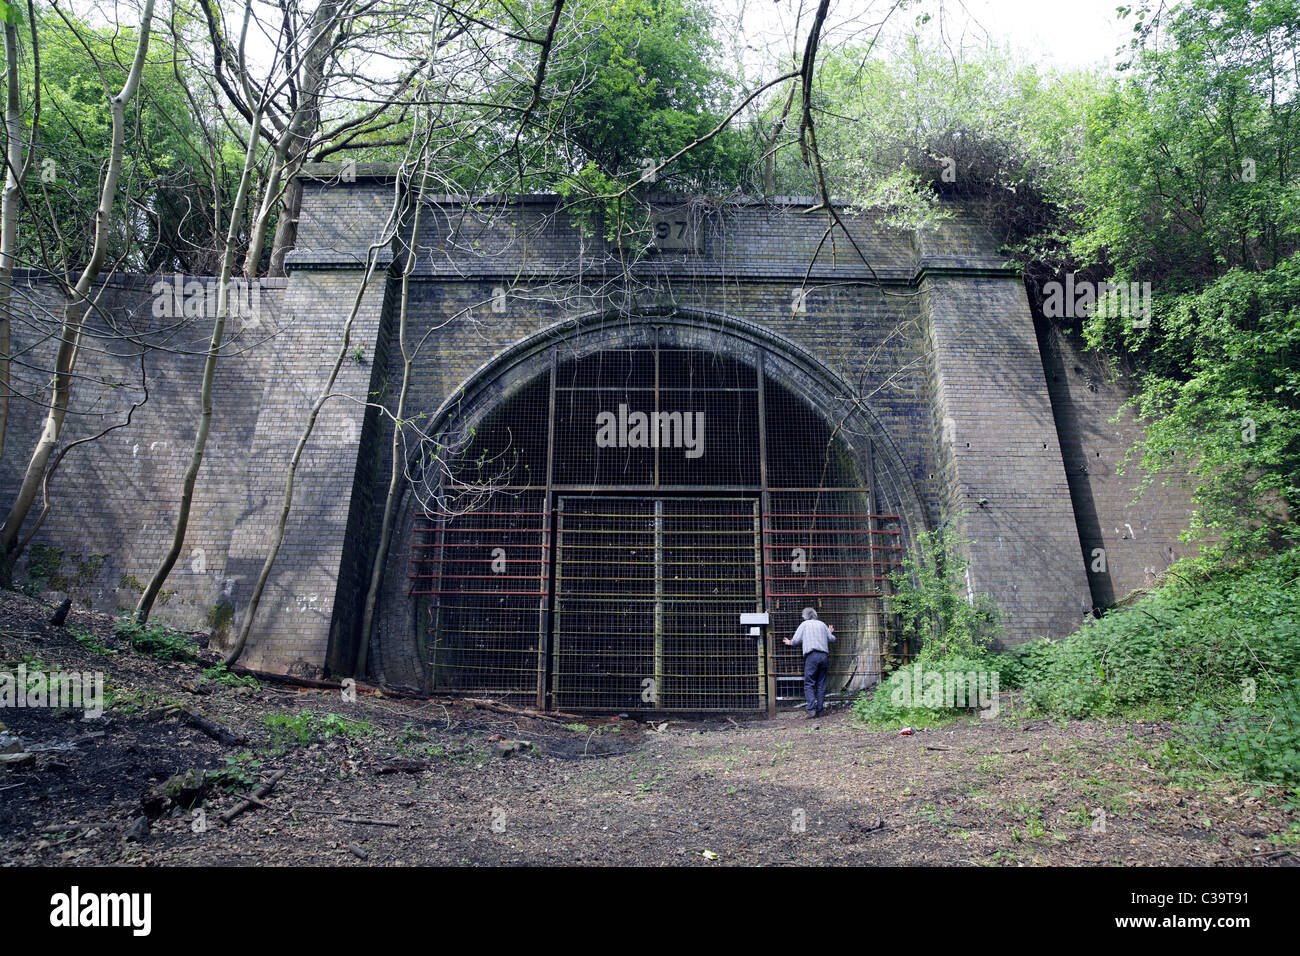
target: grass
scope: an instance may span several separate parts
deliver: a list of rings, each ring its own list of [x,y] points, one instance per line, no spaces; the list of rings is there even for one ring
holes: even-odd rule
[[[318,740],[327,740],[338,737],[355,740],[373,735],[377,730],[372,723],[362,720],[354,721],[333,713],[318,715],[309,711],[304,711],[295,715],[275,714],[267,716],[264,722],[270,731],[272,744],[282,747],[294,742],[302,747]]]

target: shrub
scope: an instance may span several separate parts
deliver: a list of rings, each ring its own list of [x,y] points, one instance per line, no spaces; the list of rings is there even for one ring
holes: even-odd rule
[[[990,662],[984,657],[975,658],[952,655],[939,660],[927,659],[918,660],[897,669],[876,688],[871,696],[861,696],[855,701],[854,712],[858,719],[873,725],[909,725],[915,727],[931,726],[947,722],[972,710],[977,698],[977,688],[984,692],[991,688]],[[961,699],[940,697],[937,703],[927,699],[926,694],[934,684],[933,673],[945,677],[952,675],[977,675],[977,682],[969,687]],[[978,682],[982,678],[982,688]]]
[[[375,731],[374,725],[364,721],[350,721],[338,714],[317,715],[311,712],[304,711],[296,715],[275,714],[265,717],[265,723],[271,732],[272,742],[281,745],[291,742],[304,746],[316,739],[329,739],[339,735],[349,738],[368,736]]]
[[[118,619],[115,628],[115,635],[128,641],[134,650],[165,661],[192,661],[197,659],[197,643],[186,635],[160,625],[140,624],[128,615]]]
[[[990,649],[995,634],[996,609],[988,595],[980,594],[969,600],[965,594],[965,574],[968,563],[960,554],[960,544],[949,529],[919,533],[915,554],[905,557],[899,570],[892,576],[893,592],[889,603],[899,617],[903,635],[917,652],[914,661],[893,671],[870,695],[860,696],[854,704],[855,715],[866,723],[926,726],[941,723],[970,710],[967,706],[951,706],[953,701],[917,699],[917,690],[929,687],[929,674],[983,674],[988,689],[992,664]]]
[[[1115,609],[1058,643],[1036,642],[999,656],[998,668],[1008,686],[1021,686],[1030,710],[1075,718],[1136,715],[1180,720],[1181,739],[1174,750],[1224,771],[1267,782],[1300,785],[1300,567],[1300,549],[1293,549],[1259,562],[1218,571],[1204,578],[1182,574],[1190,565],[1173,568],[1170,583],[1128,607]]]
[[[902,637],[907,639],[918,660],[943,660],[949,658],[985,658],[996,633],[996,609],[989,597],[981,593],[967,598],[965,576],[969,562],[961,555],[961,548],[967,542],[957,540],[948,527],[933,532],[920,532],[914,553],[905,556],[900,567],[891,577],[894,592],[889,599],[891,610],[899,616]]]

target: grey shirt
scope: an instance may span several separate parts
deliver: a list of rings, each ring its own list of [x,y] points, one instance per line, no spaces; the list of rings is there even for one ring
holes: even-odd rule
[[[813,651],[829,652],[829,643],[837,640],[826,624],[819,619],[804,620],[799,626],[791,642],[791,646],[802,646],[805,655]]]

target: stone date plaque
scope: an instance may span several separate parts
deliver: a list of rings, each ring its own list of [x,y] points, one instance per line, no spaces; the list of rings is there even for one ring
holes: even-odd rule
[[[702,253],[701,231],[698,222],[684,210],[657,210],[650,213],[651,237],[651,247],[659,251]]]

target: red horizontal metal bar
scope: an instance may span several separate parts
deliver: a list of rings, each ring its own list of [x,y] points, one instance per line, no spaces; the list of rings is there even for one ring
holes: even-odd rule
[[[440,576],[443,580],[454,579],[501,580],[534,580],[543,578],[541,574],[523,575],[491,574],[487,575],[419,574],[408,574],[408,579],[429,579]]]
[[[873,514],[867,513],[839,513],[817,512],[794,512],[788,513],[768,512],[767,517],[853,517],[898,520],[898,516],[894,515]]]
[[[480,548],[492,547],[492,543],[484,542],[442,542],[440,543],[418,544],[411,545],[412,549],[455,548],[467,548],[471,547]],[[545,544],[539,543],[518,542],[508,544],[512,548],[542,548]]]
[[[417,512],[415,516],[434,519],[450,517],[451,520],[455,520],[460,517],[484,515],[500,516],[505,515],[513,516],[518,515],[526,515],[537,516],[544,515],[548,512],[542,511],[535,512],[519,511],[471,511],[459,516],[444,516],[426,512]]]
[[[542,526],[532,527],[503,527],[485,526],[425,529],[424,534],[428,537],[433,537],[435,534],[440,537],[449,532],[491,534],[525,534],[538,535],[544,530]]]
[[[774,592],[768,591],[764,594],[769,598],[807,598],[830,597],[851,597],[882,598],[887,596],[881,592]]]
[[[798,545],[798,548],[810,550],[816,549],[841,551],[852,550],[859,551],[866,549],[877,551],[897,551],[902,555],[902,548],[897,545],[813,545]],[[790,548],[786,545],[762,545],[768,550]],[[774,560],[774,564],[782,563]]]
[[[521,595],[544,596],[546,591],[518,591],[496,590],[481,590],[441,589],[439,590],[414,590],[408,591],[408,595],[447,595],[470,594],[497,595]]]
[[[768,533],[777,534],[864,534],[899,535],[902,531],[878,529],[832,529],[792,528],[773,528],[769,526],[764,526],[763,530]]]
[[[842,577],[838,576],[815,576],[811,577],[799,575],[791,577],[781,576],[768,576],[768,580],[831,581],[882,581],[889,580],[889,577],[879,576],[846,576]]]
[[[427,558],[413,558],[411,563],[423,565],[451,563],[468,563],[500,561],[507,564],[511,563],[546,564],[546,556],[535,558],[501,559],[490,557],[477,558],[464,556],[446,558],[437,557]]]

